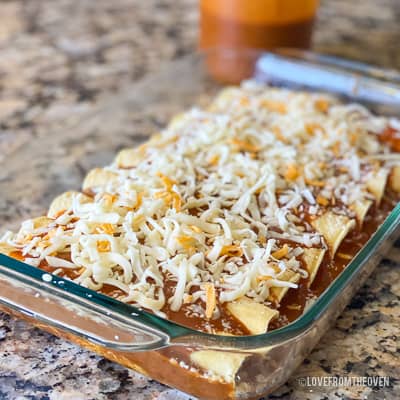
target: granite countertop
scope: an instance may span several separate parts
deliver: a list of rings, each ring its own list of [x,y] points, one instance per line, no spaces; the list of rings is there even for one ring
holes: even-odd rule
[[[193,0],[95,0],[45,0],[37,1],[9,0],[1,2],[0,52],[0,167],[9,154],[36,136],[61,129],[68,116],[89,111],[106,96],[159,67],[160,62],[178,57],[195,48],[197,33],[197,2]],[[294,399],[397,399],[400,392],[399,338],[400,334],[400,250],[395,248],[379,266],[342,315],[286,385],[279,389],[271,398]],[[0,399],[97,399],[189,399],[187,396],[40,330],[0,312]],[[400,68],[400,27],[400,3],[395,0],[349,2],[345,0],[324,0],[319,12],[314,43],[316,51],[340,55],[394,68]],[[315,388],[301,387],[297,378],[308,376],[349,376],[379,375],[390,377],[390,387]]]

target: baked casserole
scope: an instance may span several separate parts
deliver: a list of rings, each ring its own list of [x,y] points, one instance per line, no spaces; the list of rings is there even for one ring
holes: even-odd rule
[[[122,150],[111,165],[90,171],[83,182],[82,190],[63,193],[52,202],[46,215],[25,221],[17,233],[7,232],[0,241],[0,252],[50,273],[70,279],[79,284],[199,331],[223,335],[258,335],[291,323],[330,285],[368,240],[400,199],[400,120],[372,115],[363,105],[342,103],[332,96],[274,88],[249,81],[240,86],[224,89],[206,108],[194,108],[174,118],[164,130],[137,148]],[[234,353],[221,355],[211,350],[188,350],[183,362],[167,356],[168,361],[203,379],[229,384],[246,356]]]

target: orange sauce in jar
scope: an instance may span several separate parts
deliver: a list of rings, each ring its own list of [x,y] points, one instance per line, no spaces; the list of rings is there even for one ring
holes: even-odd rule
[[[309,48],[311,42],[313,23],[319,0],[200,0],[200,37],[199,44],[201,48],[215,47],[233,49],[251,48],[256,49],[271,49],[281,47]],[[252,62],[247,56],[245,61],[242,54],[235,57],[230,56],[230,61],[224,56],[215,56],[212,61],[208,61],[211,73],[220,80],[236,83],[239,80],[248,77]]]

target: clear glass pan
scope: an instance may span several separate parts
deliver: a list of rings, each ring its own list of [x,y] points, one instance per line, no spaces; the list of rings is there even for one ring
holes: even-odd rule
[[[74,341],[107,357],[144,373],[162,382],[203,398],[256,398],[270,392],[286,380],[344,308],[352,296],[372,271],[384,252],[399,234],[400,208],[399,203],[383,224],[343,272],[301,317],[284,328],[257,336],[235,337],[206,334],[183,327],[55,276],[50,282],[43,280],[43,271],[0,254],[0,309],[22,317],[51,332]],[[157,74],[150,76],[103,101],[92,114],[71,116],[62,131],[38,135],[32,142],[19,149],[2,163],[0,181],[0,230],[15,229],[23,219],[43,214],[53,198],[64,191],[79,188],[85,173],[94,166],[100,166],[110,162],[121,147],[135,146],[166,124],[170,117],[188,107],[202,103],[223,86],[212,77],[221,77],[220,65],[234,65],[239,58],[247,61],[236,69],[228,70],[224,78],[232,80],[251,77],[274,85],[332,92],[349,99],[364,103],[378,113],[400,117],[400,77],[396,73],[344,60],[291,50],[269,53],[247,50],[238,54],[229,50],[211,50],[190,55],[165,67]],[[244,361],[233,371],[229,379],[212,381],[170,360],[182,360],[182,353],[201,350],[213,350],[221,353],[221,361],[225,352],[242,354]]]

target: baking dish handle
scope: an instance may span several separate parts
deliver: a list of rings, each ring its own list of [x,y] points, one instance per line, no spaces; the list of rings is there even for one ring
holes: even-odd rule
[[[75,284],[65,279],[46,273],[0,253],[0,308],[12,313],[22,314],[37,325],[52,332],[66,332],[97,345],[122,351],[137,351],[161,348],[168,345],[170,337],[165,332],[150,327],[140,321],[143,317],[140,310],[128,305],[125,313],[116,313],[109,307],[93,301],[92,296],[106,297],[82,287],[78,287],[80,294],[76,292]]]
[[[312,90],[320,90],[341,95],[354,100],[367,103],[370,109],[376,112],[394,115],[398,115],[400,103],[400,72],[382,69],[365,65],[360,63],[331,56],[326,56],[294,49],[281,49],[275,53],[265,52],[258,57],[254,71],[254,77],[259,80],[270,83]]]

